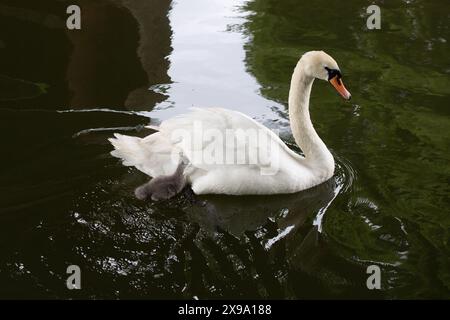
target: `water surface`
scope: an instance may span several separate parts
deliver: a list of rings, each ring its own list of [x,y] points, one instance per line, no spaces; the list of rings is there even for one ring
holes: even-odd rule
[[[0,1],[0,128],[3,139],[0,216],[0,297],[24,298],[450,298],[449,152],[449,4],[445,1],[382,1],[382,30],[366,30],[365,9],[371,2],[358,0],[301,2],[292,0],[221,1],[217,0],[161,1],[136,0],[72,1]],[[196,196],[188,191],[167,202],[145,203],[134,199],[133,189],[147,180],[141,172],[125,167],[108,153],[112,150],[107,140],[115,132],[143,136],[149,133],[144,126],[183,112],[192,106],[219,106],[239,110],[281,133],[282,138],[298,153],[288,125],[287,99],[291,71],[303,51],[323,48],[337,60],[353,98],[350,104],[341,100],[327,83],[315,82],[311,100],[311,112],[315,127],[334,155],[337,165],[335,177],[321,185],[299,194],[264,197]],[[82,7],[82,31],[65,30],[65,7],[75,2]],[[67,265],[78,264],[82,271],[82,291],[66,290]],[[382,269],[382,290],[368,290],[366,268],[374,263]]]

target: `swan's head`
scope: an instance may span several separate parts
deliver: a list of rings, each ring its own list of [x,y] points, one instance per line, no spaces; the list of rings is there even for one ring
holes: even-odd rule
[[[308,51],[301,57],[300,62],[303,67],[305,73],[310,76],[316,78],[330,82],[333,86],[344,99],[350,100],[351,96],[350,92],[346,89],[342,81],[342,76],[340,70],[336,61],[329,55],[323,51]]]

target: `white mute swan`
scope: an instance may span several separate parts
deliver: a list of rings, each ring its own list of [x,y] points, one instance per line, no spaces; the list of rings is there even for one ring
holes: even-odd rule
[[[137,198],[158,200],[170,198],[182,190],[186,184],[190,184],[195,194],[263,195],[270,194],[292,193],[307,189],[328,180],[334,173],[334,158],[313,127],[309,112],[309,102],[312,85],[315,78],[329,81],[345,100],[349,100],[351,96],[342,83],[340,70],[335,60],[323,51],[311,51],[304,54],[297,63],[292,76],[289,94],[289,116],[293,137],[304,153],[304,157],[289,149],[275,133],[244,114],[236,111],[218,108],[195,109],[189,113],[163,121],[159,127],[153,127],[157,132],[143,138],[115,134],[115,138],[109,139],[115,148],[110,154],[122,159],[125,166],[134,166],[154,179],[135,190]]]

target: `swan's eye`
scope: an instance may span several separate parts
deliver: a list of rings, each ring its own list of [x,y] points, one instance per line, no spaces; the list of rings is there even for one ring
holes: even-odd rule
[[[337,77],[338,82],[340,82],[340,80],[342,77],[342,76],[339,70],[335,69],[331,69],[327,67],[323,67],[327,70],[328,74],[328,80],[330,80],[334,78],[335,77]]]

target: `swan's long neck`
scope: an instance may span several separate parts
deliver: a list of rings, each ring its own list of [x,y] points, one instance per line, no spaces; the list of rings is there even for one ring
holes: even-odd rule
[[[292,76],[289,94],[289,115],[292,132],[295,140],[305,155],[305,162],[315,169],[319,169],[324,175],[331,176],[334,171],[334,160],[330,152],[315,130],[311,121],[309,110],[309,103],[311,90],[314,78],[305,74],[304,70],[304,66],[301,59],[296,67]]]

